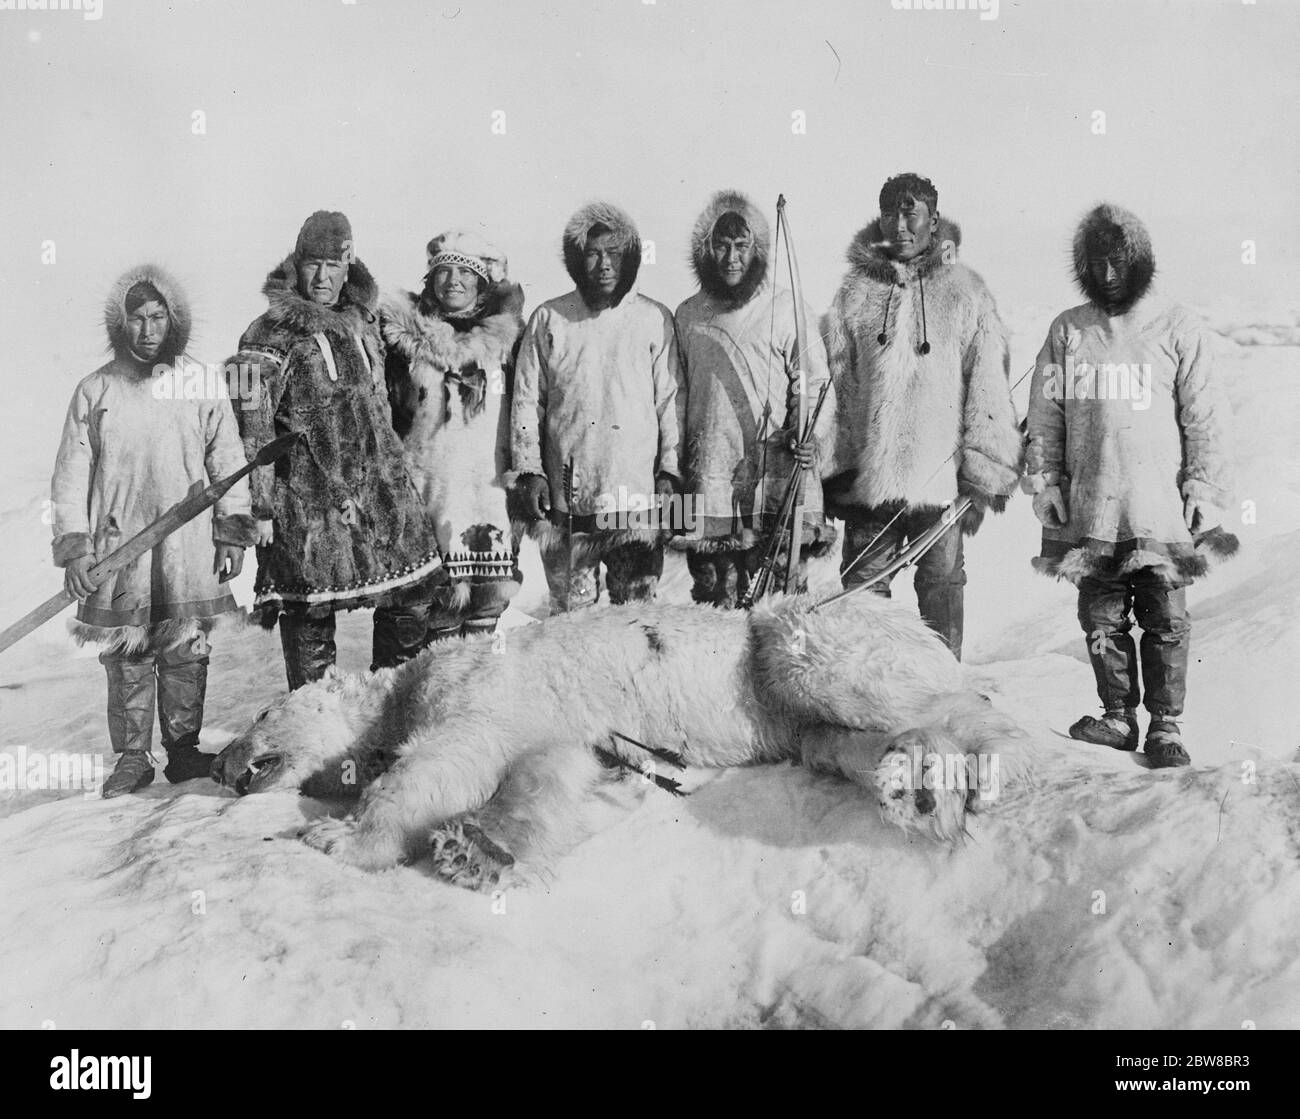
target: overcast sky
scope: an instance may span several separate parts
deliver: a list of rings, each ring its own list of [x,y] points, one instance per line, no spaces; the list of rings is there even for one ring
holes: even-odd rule
[[[1,146],[4,174],[0,191],[0,378],[11,424],[29,403],[34,424],[61,413],[77,380],[102,362],[101,300],[114,275],[140,258],[159,259],[186,280],[199,314],[194,356],[220,361],[263,306],[262,277],[292,246],[300,221],[315,208],[342,208],[352,217],[358,252],[385,286],[419,284],[427,238],[446,227],[485,224],[506,250],[532,306],[567,289],[558,241],[566,217],[585,199],[605,196],[628,209],[656,248],[640,287],[672,307],[691,292],[685,249],[691,223],[711,190],[736,186],[771,209],[783,190],[809,301],[824,310],[843,271],[843,251],[854,231],[872,217],[881,180],[903,169],[929,175],[940,189],[940,209],[963,224],[963,259],[985,276],[1001,304],[1061,309],[1077,301],[1066,272],[1068,239],[1082,210],[1104,197],[1135,209],[1151,226],[1165,291],[1184,299],[1247,298],[1296,289],[1300,5],[1286,3],[1001,1],[995,20],[974,11],[895,11],[890,0],[569,0],[565,4],[498,0],[103,0],[99,20],[74,12],[0,11]],[[1259,264],[1241,264],[1241,241],[1256,240]],[[56,264],[41,263],[45,241],[54,241]],[[1105,112],[1105,134],[1093,133],[1096,111]]]

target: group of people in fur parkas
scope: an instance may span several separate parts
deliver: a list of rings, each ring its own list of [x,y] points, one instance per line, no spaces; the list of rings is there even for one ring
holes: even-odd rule
[[[892,561],[966,497],[971,507],[914,565],[920,615],[961,658],[965,540],[1021,486],[1044,528],[1037,568],[1078,585],[1078,611],[1104,712],[1073,724],[1072,737],[1125,750],[1137,749],[1139,700],[1151,715],[1143,749],[1153,767],[1189,763],[1180,735],[1190,634],[1184,587],[1238,543],[1222,526],[1232,487],[1224,405],[1205,328],[1152,290],[1156,262],[1146,228],[1131,212],[1105,203],[1085,215],[1073,238],[1074,277],[1086,300],[1054,319],[1036,361],[1026,421],[1012,405],[1007,334],[985,282],[960,260],[961,235],[928,179],[904,173],[883,184],[877,217],[851,239],[843,282],[820,322],[772,275],[772,228],[746,195],[727,190],[710,197],[689,238],[698,290],[673,311],[638,291],[642,241],[630,216],[604,201],[582,206],[564,228],[561,252],[574,289],[539,305],[527,321],[504,253],[477,234],[451,230],[429,241],[422,287],[381,297],[342,213],[315,212],[261,288],[269,306],[244,332],[232,362],[256,369],[252,400],[155,393],[156,378],[189,370],[190,305],[174,278],[151,264],[126,272],[109,292],[105,318],[112,359],[75,388],[53,477],[54,557],[79,604],[75,634],[103,645],[111,744],[119,759],[103,795],[131,793],[152,781],[155,706],[171,782],[207,775],[212,757],[199,749],[212,621],[236,606],[226,585],[256,546],[255,615],[279,629],[290,689],[321,677],[334,661],[336,611],[373,607],[373,670],[405,662],[434,640],[491,631],[521,582],[517,553],[525,531],[537,540],[554,613],[596,603],[602,580],[613,604],[653,599],[667,541],[686,552],[696,603],[730,608],[742,600],[763,563],[791,545],[778,516],[793,473],[805,478],[794,589],[806,590],[806,558],[829,550],[843,521],[842,584],[888,596]],[[90,568],[199,484],[229,475],[282,433],[300,434],[291,452],[229,490],[215,507],[97,586]],[[1100,370],[1128,370],[1140,384],[1109,393]],[[647,518],[675,505],[690,516]]]

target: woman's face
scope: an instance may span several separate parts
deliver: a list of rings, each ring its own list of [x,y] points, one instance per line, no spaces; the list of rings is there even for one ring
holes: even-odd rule
[[[471,307],[478,297],[480,278],[472,269],[459,265],[442,265],[435,269],[433,279],[433,288],[435,299],[444,310],[451,312],[461,312]]]

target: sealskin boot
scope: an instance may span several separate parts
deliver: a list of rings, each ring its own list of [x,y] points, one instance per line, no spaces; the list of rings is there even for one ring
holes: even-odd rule
[[[127,655],[110,651],[99,656],[107,675],[107,719],[111,746],[119,757],[113,773],[105,781],[100,794],[105,798],[111,798],[135,792],[151,783],[154,777],[153,762],[148,752],[151,746],[156,685],[155,680],[154,655],[152,651],[143,655]]]
[[[164,775],[170,783],[180,783],[192,779],[209,777],[215,755],[200,752],[198,744],[203,718],[209,658],[205,655],[195,654],[188,645],[159,653],[157,660],[157,700],[161,741],[168,755]]]
[[[105,800],[136,792],[151,784],[155,776],[153,760],[148,752],[143,750],[126,750],[120,754],[113,773],[105,780],[101,794]]]
[[[1123,751],[1131,752],[1136,750],[1139,742],[1139,729],[1135,711],[1124,709],[1106,712],[1101,718],[1086,715],[1069,728],[1070,738],[1108,746]]]
[[[1152,718],[1144,744],[1144,753],[1148,759],[1151,768],[1169,768],[1190,765],[1190,758],[1182,742],[1178,724],[1174,719],[1163,716],[1156,716]]]

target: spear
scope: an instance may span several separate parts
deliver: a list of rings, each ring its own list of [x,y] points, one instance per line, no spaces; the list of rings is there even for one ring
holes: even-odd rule
[[[294,432],[279,437],[262,447],[250,462],[235,472],[206,486],[196,481],[188,494],[140,532],[92,566],[88,573],[89,580],[98,585],[115,573],[129,566],[169,535],[213,505],[238,482],[257,468],[268,465],[289,451],[303,436]],[[60,613],[76,599],[65,589],[50,598],[0,633],[0,653]]]

